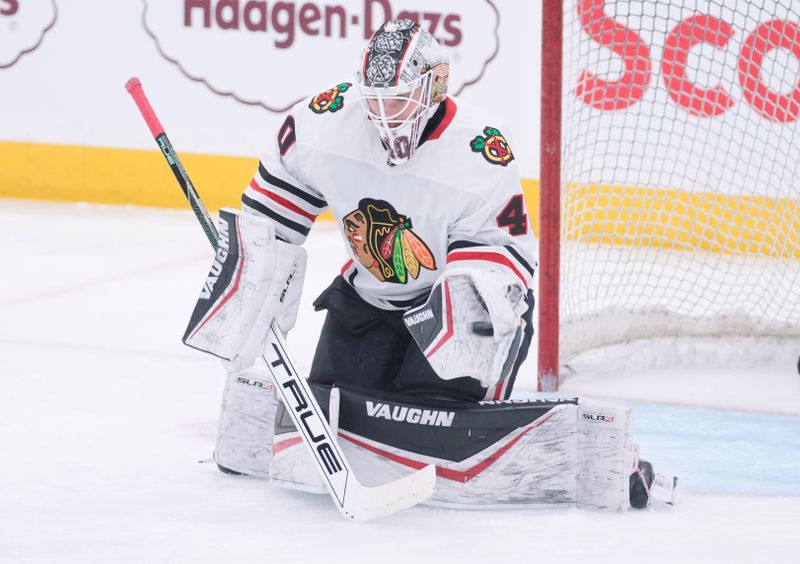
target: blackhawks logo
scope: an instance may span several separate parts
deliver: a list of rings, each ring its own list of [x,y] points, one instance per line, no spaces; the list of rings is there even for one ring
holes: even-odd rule
[[[344,98],[341,94],[348,91],[353,83],[342,83],[328,90],[319,94],[313,98],[309,104],[309,108],[315,113],[322,114],[329,111],[335,112],[342,108],[344,102]]]
[[[436,270],[435,259],[428,247],[412,230],[412,223],[409,217],[399,214],[389,203],[380,200],[362,199],[357,209],[345,216],[343,222],[346,237],[355,257],[380,281],[403,284],[407,283],[409,276],[415,279],[419,276],[421,269]]]
[[[490,127],[486,127],[483,132],[484,136],[477,136],[470,142],[470,146],[473,152],[481,153],[486,160],[492,164],[505,166],[515,158],[506,140],[497,129]]]

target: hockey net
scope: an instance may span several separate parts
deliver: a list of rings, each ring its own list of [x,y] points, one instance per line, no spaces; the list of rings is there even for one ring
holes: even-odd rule
[[[793,0],[641,0],[567,0],[557,7],[562,10],[563,50],[560,102],[560,152],[548,163],[543,151],[542,194],[546,193],[547,166],[557,166],[560,180],[559,281],[557,320],[560,342],[559,366],[588,349],[639,339],[668,336],[781,336],[800,339],[800,2]],[[540,343],[540,375],[558,366],[542,366],[544,349]],[[546,245],[548,221],[542,216],[542,243]],[[547,252],[542,257],[542,273],[547,275]],[[543,59],[543,77],[548,75],[547,61]],[[544,30],[549,26],[545,7]]]

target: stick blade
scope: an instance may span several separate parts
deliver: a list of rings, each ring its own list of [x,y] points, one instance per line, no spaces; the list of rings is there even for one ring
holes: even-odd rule
[[[435,491],[436,469],[434,465],[429,465],[398,480],[374,487],[367,487],[359,485],[349,491],[342,507],[342,514],[356,521],[368,521],[384,517],[413,506],[431,497]]]

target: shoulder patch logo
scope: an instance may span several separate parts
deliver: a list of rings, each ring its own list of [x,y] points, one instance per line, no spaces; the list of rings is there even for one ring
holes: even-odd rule
[[[319,94],[312,99],[308,106],[314,113],[321,114],[328,112],[335,112],[342,108],[344,103],[344,98],[341,94],[347,92],[353,83],[341,83]]]
[[[363,266],[381,282],[407,284],[409,275],[414,279],[418,278],[421,268],[436,270],[435,259],[427,245],[412,230],[411,218],[397,213],[391,204],[384,201],[365,198],[359,202],[358,208],[343,218],[343,226],[347,240],[354,255]]]
[[[483,130],[484,136],[477,136],[470,142],[470,146],[473,152],[480,153],[489,163],[497,165],[505,166],[515,158],[507,141],[497,129],[488,126]]]

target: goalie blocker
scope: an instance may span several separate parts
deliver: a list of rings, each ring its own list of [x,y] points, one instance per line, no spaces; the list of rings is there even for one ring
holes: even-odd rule
[[[221,209],[219,213],[219,242],[214,262],[207,277],[183,338],[186,345],[219,357],[228,362],[229,370],[237,371],[249,368],[262,353],[269,325],[274,319],[284,335],[294,326],[302,290],[307,258],[304,248],[275,239],[274,223],[262,217],[229,209]]]

